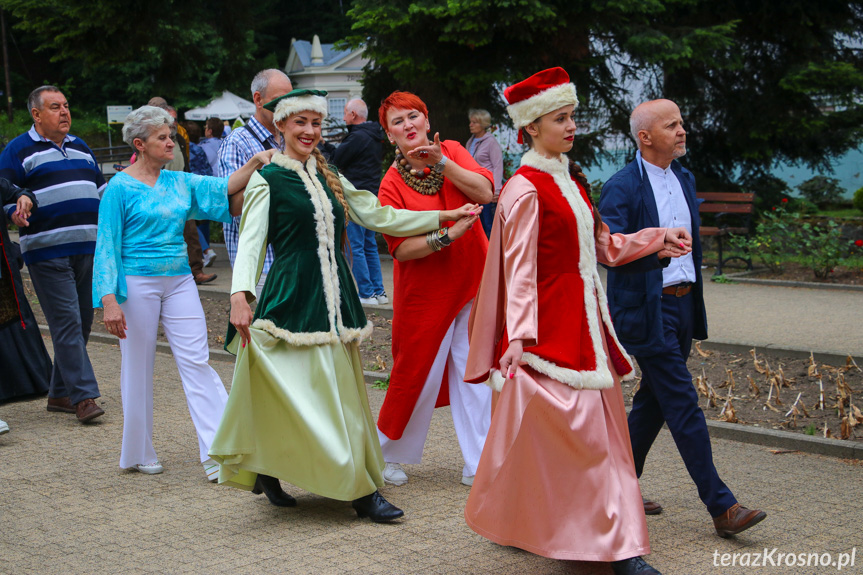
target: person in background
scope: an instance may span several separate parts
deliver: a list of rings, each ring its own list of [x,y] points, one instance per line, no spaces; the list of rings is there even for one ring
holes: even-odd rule
[[[120,383],[123,406],[123,436],[119,467],[153,475],[162,472],[153,444],[153,375],[158,324],[162,324],[172,349],[186,395],[189,409],[198,437],[200,460],[209,479],[214,480],[219,468],[206,455],[227,402],[227,393],[217,374],[208,364],[209,356],[206,321],[196,286],[190,274],[183,238],[184,223],[189,219],[202,218],[225,221],[242,208],[242,191],[257,167],[268,163],[271,153],[261,152],[229,178],[216,178],[163,169],[173,160],[176,147],[172,138],[173,119],[164,109],[145,105],[127,115],[123,128],[123,138],[136,152],[138,161],[111,179],[100,207],[93,294],[96,304],[104,308],[103,319],[108,332],[119,338],[122,357]]]
[[[15,186],[5,179],[0,177],[0,204],[4,209],[4,215],[0,217],[0,367],[0,403],[17,398],[44,394],[48,391],[52,368],[52,363],[44,344],[36,319],[28,302],[20,271],[23,262],[18,245],[11,241],[6,223],[6,216],[20,228],[28,228],[30,213],[36,209],[35,196],[32,192]]]
[[[188,121],[183,123],[185,129],[189,137],[189,153],[190,161],[189,165],[191,173],[207,176],[214,176],[205,151],[199,144],[201,140],[201,129],[196,122]],[[209,267],[215,261],[217,254],[209,245],[209,237],[210,231],[209,220],[200,220],[196,222],[199,241],[202,250],[203,260],[203,267]]]
[[[381,177],[382,147],[386,137],[379,123],[368,121],[368,108],[362,100],[357,98],[351,100],[345,105],[343,117],[349,133],[333,154],[332,162],[354,186],[377,195]],[[375,232],[367,229],[354,222],[348,222],[347,233],[350,242],[351,256],[351,268],[356,282],[361,304],[383,305],[389,301],[384,289],[377,244]]]
[[[489,238],[494,219],[497,199],[501,191],[503,175],[503,157],[500,145],[488,130],[491,125],[491,118],[489,112],[483,109],[472,109],[468,111],[469,121],[469,128],[471,135],[465,146],[468,151],[479,165],[491,171],[493,178],[494,190],[492,202],[485,205],[480,218],[484,232]]]
[[[204,137],[199,140],[198,144],[205,152],[213,174],[217,173],[218,163],[218,151],[223,139],[223,135],[225,135],[225,124],[217,118],[213,117],[206,120],[204,128]]]
[[[219,165],[215,175],[225,178],[243,165],[256,153],[265,150],[274,149],[281,150],[283,146],[281,135],[273,122],[273,113],[264,108],[264,104],[292,91],[290,79],[279,69],[266,69],[257,73],[251,83],[252,98],[256,108],[255,114],[244,124],[240,123],[240,127],[234,129],[225,139],[219,150]],[[238,243],[240,218],[236,217],[223,224],[225,243],[231,266],[234,266]],[[268,248],[264,263],[263,270],[257,289],[259,296],[274,257],[272,248]],[[238,117],[237,122],[243,122]]]
[[[54,363],[47,403],[47,411],[74,413],[83,424],[105,413],[95,401],[101,395],[86,347],[93,320],[92,281],[100,197],[106,185],[101,171],[89,147],[80,139],[70,134],[71,114],[67,99],[57,86],[46,85],[33,90],[27,100],[34,124],[29,131],[12,140],[0,155],[0,176],[19,187],[31,189],[41,207],[29,218],[29,226],[19,228],[21,251],[49,328],[54,349]]]

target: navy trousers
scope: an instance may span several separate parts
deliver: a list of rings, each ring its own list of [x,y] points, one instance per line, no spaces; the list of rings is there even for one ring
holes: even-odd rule
[[[719,477],[713,462],[711,444],[704,414],[698,404],[698,397],[686,364],[691,349],[694,307],[692,294],[677,298],[673,295],[662,295],[664,340],[653,355],[635,357],[642,371],[641,385],[633,400],[633,406],[628,419],[631,442],[637,476],[641,477],[648,452],[664,423],[668,426],[683,461],[698,490],[699,495],[712,517],[718,517],[737,502],[732,493]]]
[[[68,397],[74,405],[85,399],[100,397],[97,381],[86,348],[94,316],[92,298],[93,254],[60,257],[28,264],[28,269],[38,299],[46,318],[53,343],[54,353],[53,371],[49,387],[49,398]]]

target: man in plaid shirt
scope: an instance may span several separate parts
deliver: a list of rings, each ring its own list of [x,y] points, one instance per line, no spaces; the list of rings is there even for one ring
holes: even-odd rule
[[[227,177],[244,165],[257,153],[269,149],[284,149],[281,136],[273,122],[273,113],[263,108],[264,104],[291,91],[292,87],[290,80],[280,69],[267,69],[256,74],[251,85],[251,90],[256,112],[246,125],[232,131],[219,147],[217,177]],[[233,267],[237,251],[239,236],[240,216],[222,225],[231,266]],[[268,246],[261,278],[257,287],[258,297],[274,258],[272,246]]]

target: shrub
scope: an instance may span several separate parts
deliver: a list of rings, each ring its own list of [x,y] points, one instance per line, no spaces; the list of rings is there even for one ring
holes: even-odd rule
[[[863,212],[863,187],[860,187],[854,194],[852,202],[853,207],[859,211]]]
[[[802,197],[811,202],[820,206],[829,203],[840,202],[843,190],[839,184],[839,180],[820,175],[805,181],[797,186],[797,189],[800,193]]]

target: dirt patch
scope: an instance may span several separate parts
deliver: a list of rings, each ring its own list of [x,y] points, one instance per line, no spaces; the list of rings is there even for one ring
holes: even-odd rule
[[[699,403],[708,419],[794,432],[821,437],[845,438],[855,441],[863,441],[863,414],[859,409],[863,403],[857,392],[863,391],[863,373],[854,363],[838,366],[831,366],[806,359],[766,355],[757,350],[756,355],[732,353],[693,349],[688,362],[700,399]],[[622,383],[626,401],[629,406],[638,384],[637,380]],[[820,407],[823,387],[823,409]]]
[[[831,284],[863,285],[863,268],[836,267],[825,279],[816,278],[812,270],[796,263],[786,263],[782,273],[777,274],[765,269],[753,271],[745,277],[753,278],[800,282],[807,282]],[[739,271],[729,267],[724,270],[728,273]]]

